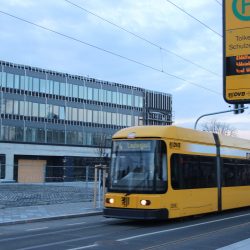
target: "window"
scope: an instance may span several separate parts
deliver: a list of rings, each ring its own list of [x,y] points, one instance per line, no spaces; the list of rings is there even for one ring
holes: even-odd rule
[[[134,126],[138,126],[139,124],[139,117],[138,116],[134,116]]]
[[[53,95],[54,92],[53,91],[54,84],[52,83],[55,83],[51,80],[49,80],[49,94]]]
[[[92,110],[87,110],[87,122],[92,122]]]
[[[93,100],[98,101],[99,99],[98,93],[98,89],[94,88],[93,91],[93,96],[94,94],[93,99]]]
[[[24,139],[24,131],[23,127],[16,127],[15,130],[15,140],[18,141],[23,141]]]
[[[112,92],[111,91],[107,91],[107,102],[111,103],[112,102],[112,98],[111,95],[112,97]]]
[[[40,90],[39,85],[39,79],[37,78],[33,78],[33,91],[35,92],[39,92],[39,88]]]
[[[46,93],[46,80],[44,79],[40,79],[40,92],[42,93]]]
[[[33,81],[32,77],[29,76],[25,79],[27,79],[26,83],[27,83],[26,89],[27,88],[26,90],[31,91],[33,91]]]
[[[84,99],[88,99],[88,91],[87,93],[88,89],[85,85],[84,87]]]
[[[89,87],[87,88],[87,92],[88,94],[87,99],[92,100],[93,98],[93,89]]]
[[[52,143],[52,139],[53,131],[48,129],[47,132],[47,143]]]
[[[250,160],[232,159],[225,158],[223,159],[222,176],[222,186],[226,187],[235,186],[243,186],[250,185]]]
[[[6,72],[2,72],[2,76],[1,81],[2,87],[6,87]]]
[[[15,101],[14,99],[13,108],[13,114],[15,115],[19,115],[19,101]]]
[[[79,131],[78,130],[77,139],[77,143],[78,145],[82,145],[83,143],[83,132]]]
[[[143,97],[139,97],[139,107],[142,108],[143,106]]]
[[[112,103],[115,104],[117,103],[117,92],[112,92]]]
[[[83,117],[84,115],[83,120],[85,122],[87,122],[87,110],[85,109],[83,109]]]
[[[117,114],[116,113],[112,113],[112,120],[111,120],[113,125],[117,125]]]
[[[121,94],[123,95],[123,100],[122,104],[125,105],[127,105],[127,94],[123,94],[125,93]]]
[[[59,109],[59,119],[64,120],[65,118],[65,107],[60,106]]]
[[[78,112],[78,121],[82,122],[84,119],[84,110],[83,109],[79,109]]]
[[[107,112],[107,124],[109,124],[110,126],[111,122],[111,113],[109,112]]]
[[[46,88],[45,86],[46,90],[46,94],[49,94],[50,92],[50,82],[48,79],[46,82],[45,80],[45,84]]]
[[[70,107],[66,107],[66,120],[70,120],[68,121],[72,120],[72,108]]]
[[[6,112],[5,110],[6,114],[13,114],[13,100],[6,100]]]
[[[103,124],[107,124],[107,112],[103,111],[102,114],[103,112]]]
[[[127,115],[123,114],[122,117],[122,126],[127,126]]]
[[[98,123],[98,111],[94,110],[93,113],[93,123]]]
[[[20,89],[24,90],[25,88],[25,76],[22,76],[21,74],[20,79]]]
[[[132,97],[129,93],[128,96],[128,106],[132,106]]]
[[[72,119],[73,121],[77,121],[78,120],[78,116],[77,115],[78,111],[77,108],[72,108]]]
[[[101,111],[99,111],[99,124],[103,124],[104,116],[103,112]]]
[[[86,145],[92,145],[93,140],[92,135],[92,133],[86,133]]]
[[[54,93],[55,95],[59,95],[60,93],[60,86],[59,82],[55,81],[54,82]]]
[[[98,100],[101,102],[103,102],[104,98],[104,96],[103,98],[104,93],[102,89],[99,89],[99,95]]]
[[[73,85],[73,96],[74,98],[78,98],[78,85]]]
[[[9,88],[13,88],[14,86],[14,75],[10,73],[7,73],[7,82],[6,87]]]
[[[47,104],[46,107],[46,117],[50,119],[54,118],[53,117],[53,105],[49,104]]]
[[[24,101],[20,101],[19,104],[19,115],[24,116],[25,114],[25,102]]]
[[[2,126],[1,129],[1,140],[5,141],[9,140],[8,136],[9,132],[9,127],[7,126]]]
[[[58,143],[61,144],[65,144],[65,131],[58,131]]]
[[[55,105],[53,107],[53,119],[59,119],[59,106]]]
[[[37,129],[36,134],[37,132],[36,138],[37,138],[36,142],[41,143],[45,143],[45,130],[43,129]]]
[[[15,127],[9,127],[9,140],[11,141],[15,141]]]
[[[20,87],[20,82],[19,84],[20,76],[19,75],[15,75],[14,86],[15,89],[19,89]]]
[[[1,100],[1,107],[0,105],[1,113],[1,114],[5,114],[6,104],[6,100],[5,99],[1,99],[0,102]]]
[[[113,144],[112,151],[110,173],[110,181],[109,190],[128,193],[130,192],[141,193],[165,193],[167,189],[167,169],[166,150],[166,146],[164,142],[159,140],[136,140],[132,141],[126,140],[116,140]]]
[[[84,86],[79,86],[79,98],[84,99]]]
[[[46,111],[45,113],[46,108],[45,110],[45,104],[39,104],[39,117],[45,118],[45,115]]]
[[[60,84],[60,96],[65,96],[66,94],[66,83],[62,82]]]
[[[32,116],[37,117],[38,117],[38,103],[33,103],[33,109]]]
[[[77,139],[78,135],[78,132],[76,131],[67,131],[67,144],[78,144],[78,137]]]
[[[216,187],[216,157],[210,157],[195,155],[189,155],[173,154],[171,157],[171,180],[173,189],[186,189],[207,188]]]
[[[123,101],[123,99],[122,101],[123,97],[122,93],[116,93],[118,94],[118,98],[117,103],[120,105],[122,105]]]
[[[132,126],[132,119],[131,115],[127,115],[127,126]]]
[[[26,142],[36,142],[36,128],[26,128]]]
[[[134,96],[135,100],[134,105],[135,107],[139,107],[139,97],[138,96]]]
[[[99,92],[99,100],[102,102],[106,102],[106,90],[100,89]]]

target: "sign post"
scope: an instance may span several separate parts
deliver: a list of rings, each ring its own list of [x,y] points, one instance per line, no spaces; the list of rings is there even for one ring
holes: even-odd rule
[[[224,65],[223,69],[224,73],[224,77],[223,92],[225,101],[232,104],[239,103],[250,103],[250,0],[223,0],[223,43]]]

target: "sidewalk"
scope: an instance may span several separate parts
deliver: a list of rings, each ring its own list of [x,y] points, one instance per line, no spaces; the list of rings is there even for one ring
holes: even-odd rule
[[[28,206],[22,207],[0,208],[0,225],[7,225],[12,224],[25,223],[35,221],[40,221],[52,219],[72,218],[75,217],[88,216],[102,214],[102,208],[93,208],[93,202],[78,202],[76,203],[68,203],[62,204],[44,205]]]

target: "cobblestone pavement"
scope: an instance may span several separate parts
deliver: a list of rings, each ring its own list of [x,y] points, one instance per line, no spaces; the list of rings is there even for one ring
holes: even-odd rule
[[[91,201],[93,198],[93,189],[90,184],[87,188],[85,184],[71,184],[73,185],[65,184],[41,184],[22,184],[12,183],[10,184],[0,184],[0,208],[17,207],[29,206],[44,205],[67,203],[82,202]]]

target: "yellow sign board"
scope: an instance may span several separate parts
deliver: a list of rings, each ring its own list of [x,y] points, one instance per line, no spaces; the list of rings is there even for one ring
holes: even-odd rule
[[[224,45],[224,99],[229,103],[250,103],[250,0],[223,0],[224,30],[223,43]]]

